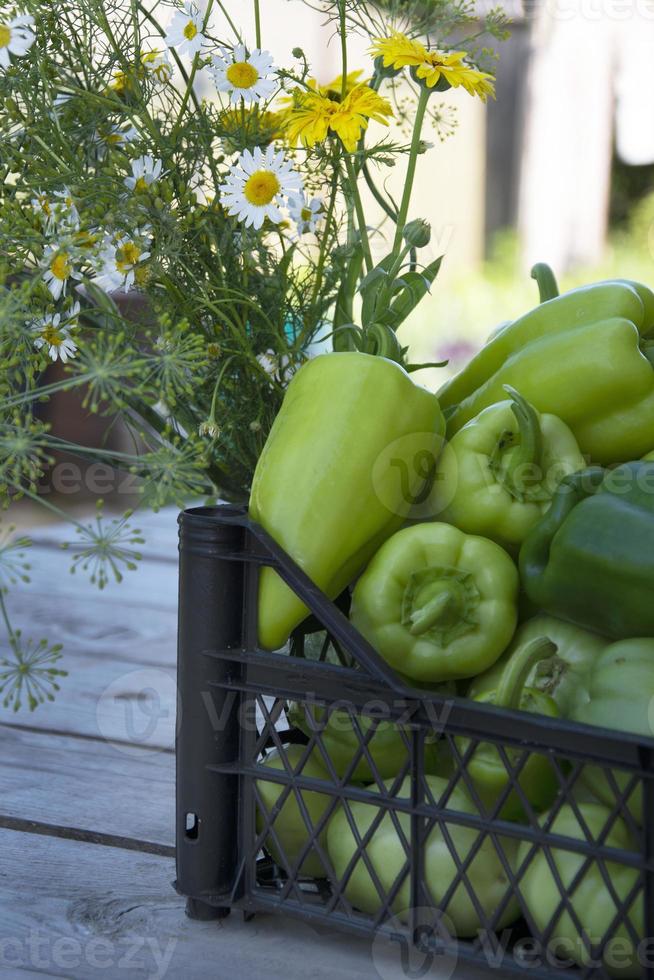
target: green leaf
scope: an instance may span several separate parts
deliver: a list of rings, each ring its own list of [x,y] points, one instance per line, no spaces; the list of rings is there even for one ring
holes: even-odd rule
[[[380,321],[390,326],[396,330],[429,291],[431,286],[437,275],[442,262],[443,256],[441,256],[420,272],[407,272],[393,284],[393,290],[395,294],[388,307],[380,317]],[[400,289],[394,289],[397,283]]]

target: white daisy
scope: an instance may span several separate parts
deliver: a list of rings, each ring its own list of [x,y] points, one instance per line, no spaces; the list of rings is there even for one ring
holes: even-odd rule
[[[178,53],[187,53],[192,56],[199,52],[206,39],[202,33],[202,16],[195,4],[185,2],[183,10],[178,10],[170,24],[165,40],[168,47],[173,48],[178,48]]]
[[[147,75],[155,79],[161,85],[167,84],[171,79],[173,72],[167,53],[163,52],[158,49],[142,54],[141,61],[143,68]]]
[[[122,148],[127,144],[138,138],[139,134],[133,125],[124,130],[123,124],[111,124],[111,125],[96,132],[95,139],[99,157],[103,158],[109,148]]]
[[[32,208],[39,216],[42,222],[44,231],[47,235],[54,227],[55,223],[55,216],[53,204],[49,197],[45,192],[37,191],[35,196],[31,201]]]
[[[77,325],[77,319],[80,309],[80,303],[76,302],[62,323],[61,313],[46,316],[33,322],[31,330],[34,335],[34,346],[38,351],[47,346],[50,358],[55,362],[58,358],[64,363],[75,356],[78,347],[71,337],[71,332]]]
[[[297,226],[297,231],[300,236],[306,234],[315,232],[321,216],[322,206],[322,201],[316,197],[309,202],[305,196],[289,200],[289,212],[290,216]]]
[[[237,104],[242,100],[246,104],[258,103],[271,97],[276,87],[275,81],[267,77],[274,69],[272,56],[266,51],[254,49],[249,55],[243,45],[238,45],[231,51],[223,48],[220,56],[214,56],[208,69],[213,78],[217,91],[228,93],[230,102]]]
[[[162,171],[162,164],[161,160],[155,160],[151,155],[144,155],[132,161],[131,165],[132,175],[125,178],[124,183],[130,190],[139,192],[147,190],[149,186],[157,181],[161,175]]]
[[[98,273],[93,280],[94,284],[108,292],[122,288],[126,293],[138,281],[144,267],[142,265],[151,255],[149,248],[151,241],[149,236],[150,228],[146,227],[131,235],[121,234],[106,245],[100,254],[98,262]]]
[[[34,18],[29,15],[21,15],[8,21],[0,20],[0,67],[8,68],[10,64],[10,54],[17,56],[25,55],[36,39],[32,29]]]
[[[230,168],[229,174],[222,188],[222,202],[229,213],[245,223],[245,227],[261,228],[266,218],[275,224],[283,221],[280,209],[285,199],[302,195],[302,181],[300,175],[294,171],[290,162],[286,160],[282,151],[276,152],[270,145],[264,153],[259,146],[252,152],[246,149],[240,156],[237,163]]]
[[[74,266],[74,256],[69,246],[62,244],[50,244],[45,247],[42,265],[43,269],[43,278],[55,300],[59,299],[61,295],[65,294],[69,279],[79,280],[81,276]]]
[[[55,192],[54,212],[56,221],[59,227],[63,226],[68,230],[78,231],[80,224],[80,216],[71,193],[67,186],[61,190]]]

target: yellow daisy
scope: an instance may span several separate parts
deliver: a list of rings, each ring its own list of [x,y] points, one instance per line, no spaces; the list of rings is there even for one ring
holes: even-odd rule
[[[341,101],[342,91],[342,75],[340,75],[328,83],[321,85],[314,79],[309,79],[308,84],[311,88],[321,94],[337,101]],[[347,73],[346,81],[345,94],[349,94],[357,85],[363,84],[367,84],[367,80],[362,79],[363,70],[360,69]]]
[[[389,101],[364,84],[357,84],[349,93],[342,102],[316,91],[298,93],[293,107],[288,110],[285,119],[285,131],[290,144],[296,144],[299,140],[306,148],[324,140],[330,131],[339,136],[346,150],[351,153],[355,150],[362,131],[367,129],[369,118],[388,125],[387,117],[394,115]]]
[[[463,87],[469,94],[479,96],[484,102],[489,95],[495,96],[493,75],[483,72],[465,63],[466,52],[443,52],[436,50],[428,50],[421,42],[411,39],[399,32],[393,32],[389,38],[376,38],[370,52],[376,57],[381,57],[384,67],[398,70],[409,66],[414,72],[417,79],[423,81],[428,88],[434,88],[442,79],[452,87]]]

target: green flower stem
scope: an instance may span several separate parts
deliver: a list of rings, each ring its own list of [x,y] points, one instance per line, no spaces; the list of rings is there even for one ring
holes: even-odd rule
[[[317,300],[321,288],[324,269],[329,241],[330,229],[333,219],[338,188],[339,179],[338,169],[334,160],[334,169],[332,178],[330,196],[326,215],[324,232],[321,239],[319,255],[316,270],[316,277],[310,305],[313,306]]]
[[[195,53],[190,74],[178,115],[171,132],[170,138],[173,143],[181,123],[193,90],[193,85],[198,69],[200,58],[199,52]],[[208,0],[206,11],[202,24],[201,32],[204,33],[209,22],[210,16],[213,8],[214,0]]]
[[[342,100],[345,98],[347,90],[347,73],[348,61],[347,44],[346,21],[346,4],[347,0],[339,0],[339,32],[341,44],[342,72],[341,95]]]
[[[357,219],[357,223],[367,272],[371,271],[373,267],[372,259],[364,211],[358,187],[358,182],[350,154],[346,154],[344,158]]]
[[[421,86],[414,124],[403,194],[398,216],[393,246],[392,250],[394,254],[399,254],[402,244],[403,234],[407,219],[413,186],[424,118],[430,93],[426,86]]]
[[[254,0],[255,31],[255,36],[256,44],[257,48],[261,48],[262,39],[261,34],[260,9],[259,0]]]

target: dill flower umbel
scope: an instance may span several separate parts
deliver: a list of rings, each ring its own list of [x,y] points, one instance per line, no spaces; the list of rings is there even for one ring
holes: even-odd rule
[[[316,91],[296,93],[295,102],[285,115],[285,133],[292,146],[299,142],[308,148],[324,140],[330,131],[339,136],[347,152],[353,152],[362,133],[367,128],[370,118],[388,126],[388,117],[394,115],[390,102],[366,85],[361,83],[352,89],[342,102]]]
[[[452,87],[463,87],[469,94],[478,96],[484,101],[495,94],[493,76],[464,63],[465,52],[443,52],[436,50],[428,50],[422,43],[394,30],[389,38],[376,38],[370,51],[374,56],[382,58],[384,67],[400,70],[404,67],[410,67],[418,80],[423,82],[430,89],[436,86],[442,79]]]
[[[282,221],[281,207],[289,197],[293,197],[302,193],[302,179],[281,151],[276,153],[273,147],[269,146],[264,153],[259,146],[252,151],[245,150],[235,165],[231,167],[226,182],[222,186],[222,201],[228,213],[235,216],[248,227],[261,228],[266,218],[277,225]]]
[[[21,15],[9,20],[0,19],[0,68],[6,68],[10,66],[10,54],[17,56],[24,56],[28,51],[36,39],[32,29],[34,18],[29,15]]]
[[[177,11],[170,24],[165,40],[168,47],[177,48],[179,54],[186,53],[193,57],[199,52],[206,39],[202,32],[202,16],[195,4],[185,2],[183,10]]]
[[[242,99],[245,104],[257,103],[269,99],[275,89],[276,82],[268,76],[274,69],[272,56],[266,51],[255,49],[248,54],[243,45],[238,45],[231,51],[223,49],[220,56],[213,56],[209,69],[218,93],[228,93],[231,104],[238,104]]]

